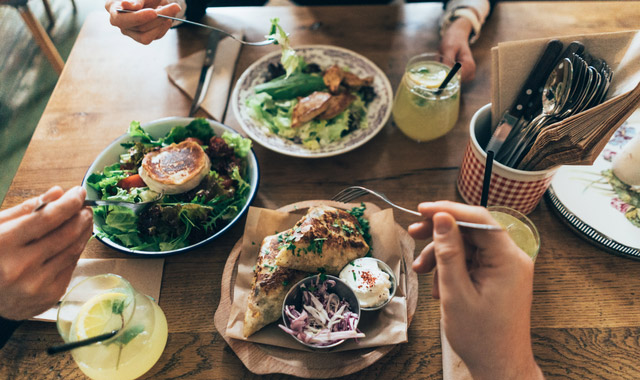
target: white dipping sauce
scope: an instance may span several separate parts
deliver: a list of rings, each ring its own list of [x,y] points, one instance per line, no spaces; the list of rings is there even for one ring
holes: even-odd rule
[[[384,303],[390,298],[390,290],[392,285],[388,274],[379,268],[378,263],[375,259],[365,257],[357,259],[348,264],[339,274],[340,279],[346,283],[354,292],[359,301],[361,307],[375,307]]]

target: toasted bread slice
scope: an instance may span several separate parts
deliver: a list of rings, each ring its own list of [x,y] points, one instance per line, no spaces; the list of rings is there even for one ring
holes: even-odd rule
[[[163,192],[166,194],[179,194],[190,190],[196,187],[209,172],[211,167],[211,163],[207,155],[199,144],[193,141],[184,141],[178,144],[174,144],[156,151],[153,151],[146,154],[139,169],[139,174],[150,189],[157,192]]]

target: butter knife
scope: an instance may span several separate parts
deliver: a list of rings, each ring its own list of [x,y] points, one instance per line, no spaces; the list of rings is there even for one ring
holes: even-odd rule
[[[205,56],[199,79],[198,84],[189,113],[190,117],[194,115],[200,106],[207,92],[213,71],[213,64],[216,52],[217,46],[222,37],[220,33],[212,31],[209,37],[206,47]]]
[[[540,97],[539,90],[543,85],[554,66],[555,61],[562,50],[563,44],[558,40],[551,40],[547,44],[543,53],[530,73],[512,107],[504,113],[485,149],[485,151],[491,150],[496,153],[496,159],[502,146],[509,135],[513,135],[516,131],[519,121],[532,99],[536,96]]]

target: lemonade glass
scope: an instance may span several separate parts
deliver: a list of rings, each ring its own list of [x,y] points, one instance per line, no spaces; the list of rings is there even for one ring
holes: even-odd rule
[[[69,343],[118,330],[117,334],[109,339],[72,350],[72,356],[82,371],[89,377],[95,380],[118,379],[123,380],[137,378],[144,374],[157,362],[163,351],[167,341],[168,331],[165,315],[157,304],[149,297],[138,292],[122,277],[112,274],[104,274],[85,279],[70,290],[63,299],[58,311],[57,328],[65,343]]]
[[[437,53],[427,53],[413,57],[409,60],[402,79],[397,91],[392,111],[395,124],[405,135],[419,142],[432,140],[442,136],[453,128],[458,118],[460,98],[460,73],[455,74],[443,91],[439,92],[438,89],[454,64],[450,61]]]
[[[508,207],[500,206],[491,206],[487,208],[492,216],[508,233],[511,238],[516,244],[521,249],[535,262],[540,246],[540,236],[533,222],[523,214],[516,210]]]

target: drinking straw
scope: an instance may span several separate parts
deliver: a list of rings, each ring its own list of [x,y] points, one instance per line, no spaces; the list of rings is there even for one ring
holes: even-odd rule
[[[461,67],[461,63],[456,61],[454,65],[437,90],[436,89],[435,95],[440,95],[441,92],[445,89],[447,85],[453,77],[458,71]]]
[[[102,341],[106,340],[116,335],[119,330],[113,330],[113,331],[93,337],[86,339],[56,346],[49,347],[47,350],[47,354],[52,355],[58,353],[85,346]]]
[[[485,166],[483,184],[480,205],[486,208],[487,204],[491,177],[492,167],[493,163],[494,153],[491,149],[487,152],[487,156]]]

